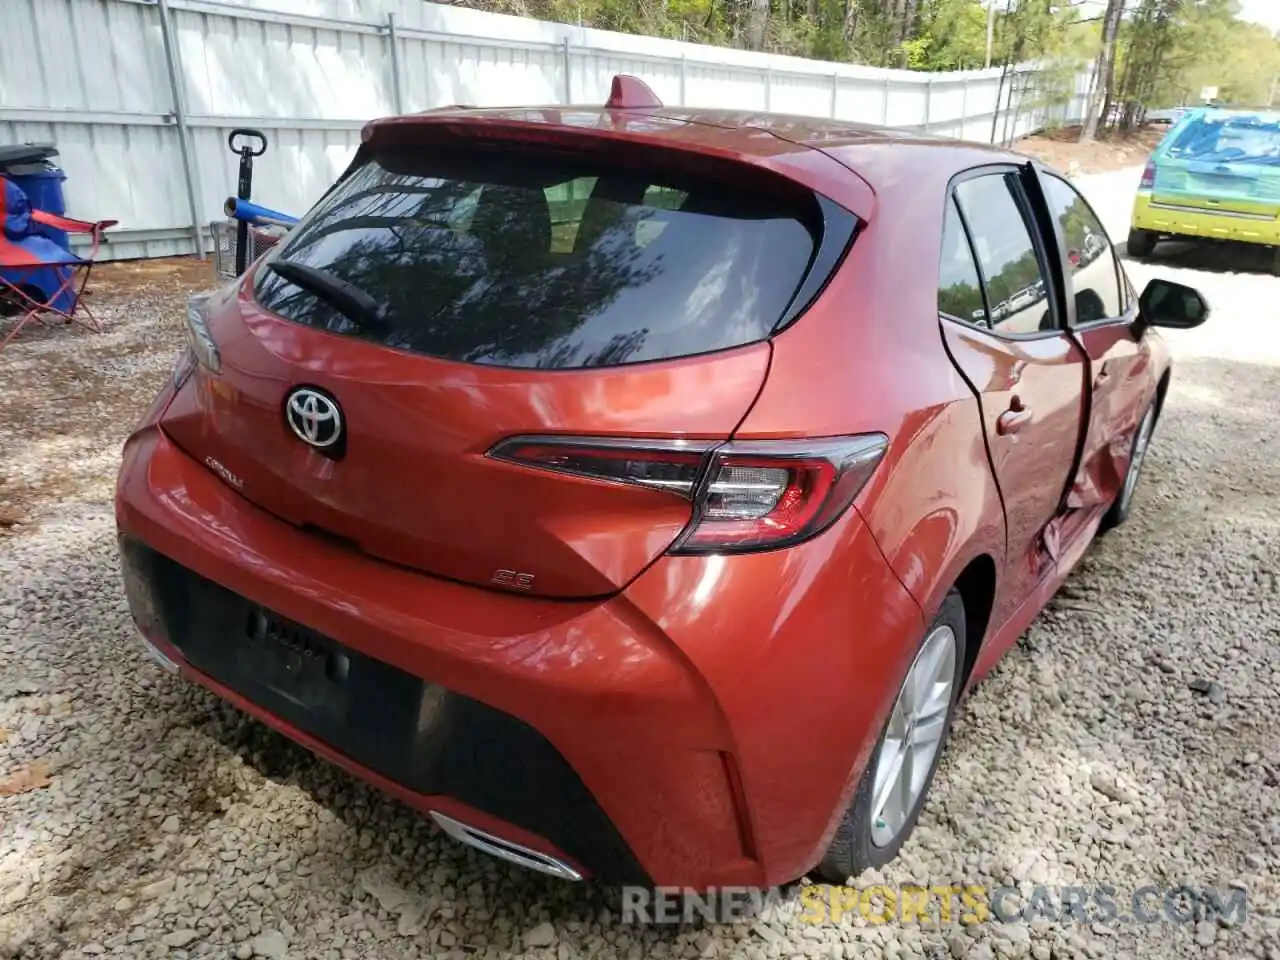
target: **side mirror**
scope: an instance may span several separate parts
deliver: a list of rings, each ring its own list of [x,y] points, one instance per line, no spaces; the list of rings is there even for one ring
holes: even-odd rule
[[[1200,293],[1194,289],[1171,281],[1157,278],[1150,281],[1139,298],[1138,323],[1144,327],[1151,326],[1178,329],[1189,329],[1201,325],[1209,316],[1209,307]]]

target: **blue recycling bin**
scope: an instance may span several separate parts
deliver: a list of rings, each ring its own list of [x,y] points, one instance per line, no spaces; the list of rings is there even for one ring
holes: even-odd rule
[[[24,192],[33,208],[64,216],[66,209],[63,185],[67,178],[64,172],[51,158],[59,154],[53,144],[21,144],[17,145],[0,145],[0,174],[8,178]],[[39,230],[64,249],[70,250],[69,238],[64,231],[42,226]]]
[[[64,216],[66,208],[63,186],[67,176],[52,159],[59,153],[53,144],[0,144],[0,173],[23,191],[33,208]],[[5,278],[38,289],[50,306],[66,311],[74,304],[74,294],[68,290],[53,298],[71,271],[66,267],[45,267],[34,270],[26,269],[17,277],[17,271],[0,270]],[[35,228],[65,250],[70,251],[70,240],[65,231],[41,225]]]

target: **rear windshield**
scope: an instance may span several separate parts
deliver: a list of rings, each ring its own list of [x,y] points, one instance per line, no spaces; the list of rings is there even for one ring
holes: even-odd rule
[[[271,254],[258,271],[254,295],[265,308],[292,321],[416,353],[472,363],[531,368],[584,368],[672,358],[737,346],[766,338],[782,316],[806,274],[818,237],[812,195],[771,195],[712,178],[694,179],[632,163],[623,168],[577,154],[453,148],[384,152],[367,158],[330,192]],[[332,282],[348,296],[333,296]]]
[[[1170,158],[1221,163],[1234,163],[1268,165],[1280,165],[1280,119],[1272,117],[1240,117],[1225,118],[1202,118],[1194,120],[1180,133],[1168,152]]]

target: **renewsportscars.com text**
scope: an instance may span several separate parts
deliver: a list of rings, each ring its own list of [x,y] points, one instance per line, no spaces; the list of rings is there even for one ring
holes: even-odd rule
[[[676,887],[623,887],[621,911],[622,922],[650,924],[703,922],[728,923],[759,917],[795,919],[808,924],[847,924],[859,919],[872,924],[970,925],[988,923],[1031,923],[1039,918],[1061,924],[1195,923],[1200,920],[1221,918],[1229,924],[1243,924],[1247,918],[1247,890],[1237,887],[1227,888],[1147,885],[1126,891],[1109,885],[1001,887],[962,883],[954,884],[850,887],[811,885],[785,891],[778,888],[723,887],[700,891]]]

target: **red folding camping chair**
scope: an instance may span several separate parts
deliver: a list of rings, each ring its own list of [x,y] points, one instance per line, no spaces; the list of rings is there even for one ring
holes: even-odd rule
[[[7,178],[0,177],[0,278],[0,299],[17,317],[16,322],[0,342],[0,352],[29,323],[53,317],[65,323],[79,323],[96,332],[100,331],[100,325],[82,296],[106,229],[118,223],[114,219],[90,223],[32,208],[24,191]],[[89,234],[91,245],[87,258],[71,253],[41,231],[41,227],[77,234]]]

